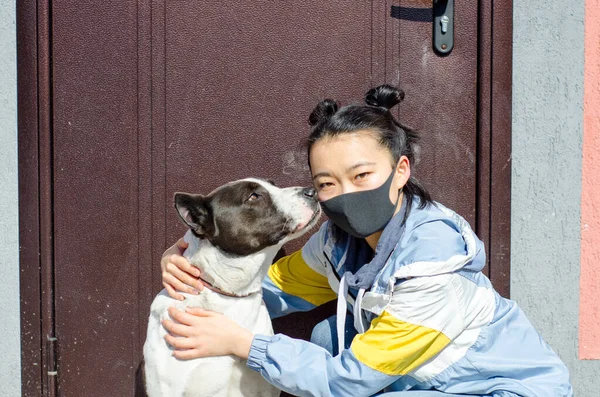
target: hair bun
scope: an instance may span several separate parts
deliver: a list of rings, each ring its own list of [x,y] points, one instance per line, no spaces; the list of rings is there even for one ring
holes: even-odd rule
[[[326,99],[319,102],[318,104],[313,110],[309,117],[309,123],[312,127],[327,120],[337,112],[338,108],[338,104],[334,100],[330,99]]]
[[[399,103],[404,99],[404,92],[396,87],[389,85],[385,84],[371,89],[365,94],[365,101],[368,105],[386,108],[388,110],[392,108]]]

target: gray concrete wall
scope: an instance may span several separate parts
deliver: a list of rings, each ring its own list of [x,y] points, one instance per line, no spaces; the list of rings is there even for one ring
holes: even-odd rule
[[[20,343],[19,263],[18,218],[17,149],[17,100],[16,77],[16,1],[4,0],[0,2],[0,279],[2,283],[0,290],[0,312],[2,318],[0,322],[0,351],[2,356],[0,362],[0,396],[21,396]]]
[[[511,297],[517,301],[542,335],[559,354],[569,368],[577,397],[596,397],[600,395],[600,361],[578,361],[577,354],[579,291],[581,164],[583,129],[584,1],[547,0],[542,2],[514,0],[513,104],[512,195],[511,234],[512,238],[511,277]]]

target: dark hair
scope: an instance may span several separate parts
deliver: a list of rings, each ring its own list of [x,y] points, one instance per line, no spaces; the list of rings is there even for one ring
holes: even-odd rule
[[[417,132],[399,123],[393,116],[390,110],[404,99],[404,91],[389,85],[382,85],[371,89],[365,95],[365,105],[349,105],[338,109],[338,105],[334,100],[326,99],[320,102],[314,109],[309,117],[309,123],[312,127],[307,143],[309,155],[313,144],[322,138],[333,137],[345,133],[351,133],[362,130],[367,130],[375,134],[381,146],[388,149],[395,165],[403,155],[407,157],[410,164],[414,164],[415,158],[414,148],[419,137]],[[420,199],[419,208],[423,208],[432,203],[431,196],[416,178],[411,176],[403,188],[409,210],[415,196]]]

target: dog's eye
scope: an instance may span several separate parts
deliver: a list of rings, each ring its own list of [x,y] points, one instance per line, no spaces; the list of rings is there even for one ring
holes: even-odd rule
[[[254,192],[251,194],[250,194],[246,200],[247,201],[254,201],[260,198],[261,196],[258,194]]]

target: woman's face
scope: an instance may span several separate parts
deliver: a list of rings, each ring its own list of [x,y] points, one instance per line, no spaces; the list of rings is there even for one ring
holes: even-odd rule
[[[394,168],[396,174],[390,188],[390,202],[397,202],[399,191],[404,185],[410,175],[410,170],[407,157],[403,156],[398,164],[392,165],[393,160],[390,152],[379,144],[374,134],[367,130],[350,133],[344,133],[334,137],[326,137],[315,142],[311,148],[309,156],[314,186],[317,190],[319,200],[324,201],[345,193],[374,189],[380,186],[386,181]]]

